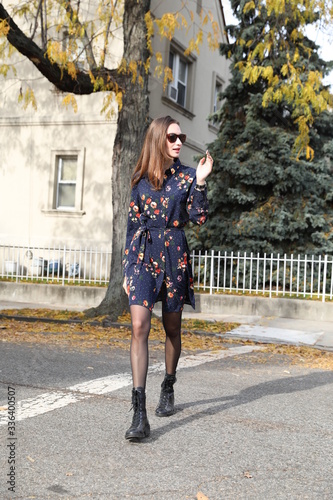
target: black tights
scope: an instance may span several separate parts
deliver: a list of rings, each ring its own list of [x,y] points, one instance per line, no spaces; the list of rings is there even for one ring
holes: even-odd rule
[[[145,307],[138,305],[130,306],[132,329],[132,333],[130,354],[133,382],[133,387],[145,387],[148,367],[148,340],[151,324],[151,312]],[[175,374],[181,351],[181,320],[182,312],[175,312],[167,313],[162,310],[162,320],[166,335],[165,346],[165,361],[166,373],[171,374]]]

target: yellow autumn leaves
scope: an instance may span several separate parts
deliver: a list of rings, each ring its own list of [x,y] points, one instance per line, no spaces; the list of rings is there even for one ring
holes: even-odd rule
[[[81,349],[93,348],[98,349],[104,347],[114,347],[128,349],[131,336],[130,315],[126,313],[118,319],[118,326],[108,325],[107,318],[101,317],[93,322],[85,317],[83,313],[40,309],[36,310],[25,309],[27,310],[7,310],[1,312],[8,316],[18,316],[30,318],[43,318],[66,321],[79,320],[78,322],[68,323],[33,321],[18,321],[8,318],[0,318],[0,342],[18,343],[23,342],[70,346]],[[220,322],[212,323],[201,321],[186,320],[183,324],[182,347],[184,352],[191,352],[225,349],[224,340],[213,335],[203,335],[199,332],[212,333],[224,333],[235,328],[237,324]],[[159,318],[153,318],[151,330],[149,338],[151,350],[164,350],[165,335],[162,323]]]
[[[260,32],[254,39],[246,41],[239,37],[236,43],[250,49],[245,61],[240,62],[237,66],[243,76],[243,81],[247,81],[251,84],[255,84],[259,78],[266,80],[267,88],[263,94],[262,104],[265,108],[271,102],[279,103],[285,101],[292,105],[293,112],[292,117],[298,128],[298,134],[293,148],[298,159],[303,153],[310,161],[314,155],[314,151],[310,145],[310,129],[314,121],[314,116],[328,110],[332,110],[333,102],[333,97],[327,89],[322,88],[323,75],[318,71],[311,71],[306,65],[300,66],[299,62],[300,54],[294,44],[299,44],[308,56],[308,63],[311,59],[312,49],[303,45],[304,28],[307,24],[312,23],[318,18],[322,26],[332,24],[333,10],[333,4],[331,0],[258,0],[246,2],[243,8],[243,13],[248,15],[259,16],[265,11],[267,21]],[[286,54],[287,61],[283,66],[279,74],[273,70],[273,58],[270,64],[270,55],[282,53]],[[293,24],[297,24],[288,37],[285,27]]]
[[[173,80],[172,70],[163,59],[162,55],[159,51],[154,54],[152,46],[152,38],[156,33],[162,38],[166,38],[171,41],[177,30],[184,30],[187,34],[191,28],[195,35],[190,38],[186,49],[183,54],[187,56],[192,52],[200,53],[200,47],[206,38],[210,50],[216,50],[219,45],[219,41],[220,33],[218,25],[210,10],[206,12],[202,9],[200,15],[200,22],[197,26],[195,22],[194,13],[186,8],[187,2],[182,2],[182,6],[178,12],[166,12],[159,18],[154,17],[150,11],[146,13],[145,18],[147,29],[147,46],[150,53],[149,64],[150,66],[151,57],[155,56],[156,64],[154,71],[155,76],[159,78],[163,77],[163,88],[165,89],[168,83]],[[183,10],[187,11],[188,17],[183,14]],[[210,24],[209,30],[205,28]]]
[[[127,313],[118,318],[118,327],[107,323],[108,317],[99,317],[93,322],[81,312],[41,309],[22,309],[20,310],[4,310],[0,313],[9,316],[18,316],[30,318],[30,321],[21,321],[0,317],[0,342],[19,343],[23,342],[63,346],[83,350],[88,349],[119,348],[129,350],[131,334],[130,321],[130,315]],[[253,342],[240,339],[236,339],[224,334],[231,331],[239,325],[235,323],[219,322],[212,322],[194,319],[184,319],[182,323],[182,348],[183,354],[201,351],[218,350],[229,348],[234,344],[252,344]],[[274,357],[287,365],[296,365],[313,369],[329,370],[333,371],[333,353],[311,347],[303,346],[264,344],[261,350],[253,353],[248,361],[255,364],[269,364]],[[149,341],[151,350],[164,350],[165,335],[161,320],[153,316]],[[66,321],[69,323],[31,321],[34,318],[40,318]],[[243,356],[233,358],[237,361],[243,361]],[[68,322],[72,320],[77,320],[76,324]]]
[[[241,3],[245,16],[257,16],[265,13],[267,20],[259,34],[255,29],[251,40],[237,39],[236,43],[247,50],[247,58],[237,64],[244,80],[254,85],[261,78],[268,83],[262,97],[262,106],[285,101],[292,105],[292,118],[299,129],[294,148],[297,157],[304,154],[308,160],[315,154],[310,145],[310,131],[315,115],[333,108],[333,95],[322,87],[323,74],[300,64],[300,55],[295,45],[300,45],[310,61],[312,50],[303,43],[305,25],[318,21],[322,27],[331,26],[333,17],[333,0],[252,0]],[[114,82],[94,70],[106,67],[109,63],[111,42],[119,43],[125,3],[111,0],[96,0],[88,11],[84,11],[80,2],[69,2],[65,0],[56,0],[44,2],[32,2],[25,0],[16,7],[13,15],[20,17],[24,24],[40,28],[45,56],[75,80],[79,71],[85,71],[90,77],[95,91],[112,92],[104,100],[102,111],[108,119],[113,116],[115,108],[122,106],[122,89]],[[205,40],[213,51],[217,49],[222,38],[218,24],[212,13],[204,6],[198,16],[191,9],[191,2],[183,0],[176,11],[165,12],[159,17],[149,10],[145,15],[147,48],[149,55],[145,61],[118,59],[118,73],[129,77],[132,83],[143,84],[144,78],[152,68],[155,75],[163,80],[164,89],[173,78],[172,71],[161,52],[154,52],[152,42],[154,35],[171,41],[181,29],[188,35],[188,42],[184,52],[185,56],[195,52],[199,55],[200,49]],[[12,70],[15,76],[15,65],[12,61],[13,49],[6,39],[9,31],[9,23],[4,19],[0,24],[0,74],[6,77]],[[37,104],[32,87],[26,82],[19,98],[25,109],[31,105],[36,110]],[[287,59],[280,72],[276,72],[270,60],[270,54],[278,54],[284,51]],[[62,104],[76,111],[77,105],[75,97],[65,95]],[[285,27],[295,25],[287,37]]]
[[[111,0],[97,0],[87,8],[83,8],[80,2],[69,2],[65,0],[50,0],[42,3],[23,1],[14,11],[14,17],[22,20],[21,26],[31,31],[33,26],[33,38],[44,51],[47,59],[58,66],[62,75],[65,71],[74,81],[77,77],[78,71],[84,71],[89,74],[95,91],[112,92],[112,98],[105,97],[102,111],[108,119],[113,116],[115,107],[122,108],[122,91],[115,81],[107,80],[104,76],[97,77],[98,70],[109,65],[108,55],[121,49],[111,48],[111,42],[120,43],[125,3]],[[152,37],[158,35],[171,41],[177,30],[184,30],[192,34],[184,55],[194,51],[198,53],[205,38],[212,51],[218,47],[220,34],[218,24],[210,10],[203,8],[198,17],[192,12],[190,2],[182,1],[177,12],[166,12],[159,18],[149,10],[145,16],[147,46],[150,56],[145,60],[118,60],[118,73],[129,77],[132,83],[143,84],[143,75],[148,73],[154,60],[154,74],[163,80],[164,89],[173,78],[172,70],[159,52],[154,53],[152,46]],[[15,62],[9,63],[13,52],[6,39],[9,31],[8,21],[0,21],[0,73],[6,76],[11,68],[15,72]],[[29,89],[21,93],[19,100],[25,109],[30,105],[36,110],[37,104],[32,87],[25,84]],[[66,95],[61,103],[66,108],[71,107],[76,113],[77,103],[74,96]]]

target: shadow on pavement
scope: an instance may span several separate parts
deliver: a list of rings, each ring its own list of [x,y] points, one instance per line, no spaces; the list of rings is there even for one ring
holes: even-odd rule
[[[214,403],[223,403],[216,406],[210,407],[177,421],[168,420],[168,424],[155,429],[147,440],[145,440],[146,443],[154,441],[170,431],[184,426],[207,416],[216,414],[234,407],[250,403],[264,397],[272,395],[283,394],[309,390],[325,385],[333,383],[333,373],[320,371],[307,375],[277,379],[272,381],[261,383],[243,390],[238,394],[234,396],[224,396],[211,399],[195,401],[183,404],[177,407],[177,413],[187,408]]]

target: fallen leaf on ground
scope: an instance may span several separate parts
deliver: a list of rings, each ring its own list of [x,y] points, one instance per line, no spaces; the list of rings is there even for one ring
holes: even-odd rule
[[[197,500],[209,500],[208,497],[201,492],[198,492],[197,495]]]
[[[115,347],[129,350],[131,335],[131,328],[125,324],[130,322],[130,314],[123,314],[118,321],[121,327],[103,327],[99,320],[95,325],[88,322],[70,323],[47,323],[39,321],[19,321],[7,318],[0,319],[0,324],[6,327],[0,331],[0,341],[21,343],[22,342],[37,343],[53,345],[62,345],[83,348],[92,348],[99,349],[103,347]],[[185,320],[183,325],[182,342],[183,350],[190,352],[227,349],[224,345],[225,341],[222,337],[213,335],[205,335],[190,331],[193,325]],[[164,350],[165,334],[161,319],[152,317],[151,328],[149,339],[149,349],[154,350]],[[53,317],[57,319],[60,315],[59,311],[50,310],[44,315],[45,310],[28,310],[30,317]],[[219,322],[219,332],[231,330],[234,324]],[[207,332],[211,333],[211,322],[201,322],[199,326],[202,331],[206,324]],[[16,316],[16,310],[4,310],[2,314]],[[22,316],[27,316],[27,310],[21,310]],[[69,317],[74,313],[67,312]],[[61,312],[64,318],[65,312]],[[217,323],[213,323],[216,329]]]
[[[247,472],[244,472],[244,477],[248,478],[252,478],[253,477],[249,471],[245,471]]]
[[[118,318],[118,323],[123,326],[103,328],[102,324],[107,316],[94,318],[95,324],[91,325],[91,318],[87,319],[84,314],[76,311],[65,311],[41,309],[1,310],[2,314],[10,316],[23,316],[59,319],[79,319],[81,323],[67,324],[17,321],[4,318],[0,320],[0,342],[19,343],[23,342],[70,346],[85,349],[91,348],[100,349],[106,346],[129,350],[131,336],[130,321],[130,314],[126,313]],[[182,324],[182,344],[183,352],[190,352],[226,349],[226,345],[232,344],[251,345],[256,344],[252,341],[225,337],[224,334],[239,326],[235,323],[212,322],[194,319],[183,319]],[[254,363],[268,363],[272,359],[291,364],[313,369],[333,370],[333,353],[307,346],[278,345],[265,343],[261,352],[252,353],[249,359]],[[149,337],[149,350],[164,350],[165,332],[160,318],[152,317],[151,330]],[[242,358],[234,357],[235,361]],[[288,374],[288,369],[284,373]]]

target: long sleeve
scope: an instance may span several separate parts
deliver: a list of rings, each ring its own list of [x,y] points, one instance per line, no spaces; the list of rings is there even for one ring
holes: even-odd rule
[[[125,248],[123,260],[123,267],[125,273],[127,267],[128,261],[128,255],[131,242],[135,233],[139,227],[140,207],[140,202],[138,189],[138,185],[136,185],[132,188],[129,207],[128,214],[128,220],[127,227]]]
[[[206,222],[208,215],[208,208],[207,187],[201,191],[195,189],[196,183],[196,179],[194,179],[190,189],[189,196],[187,202],[187,213],[188,211],[190,221],[201,226]]]

